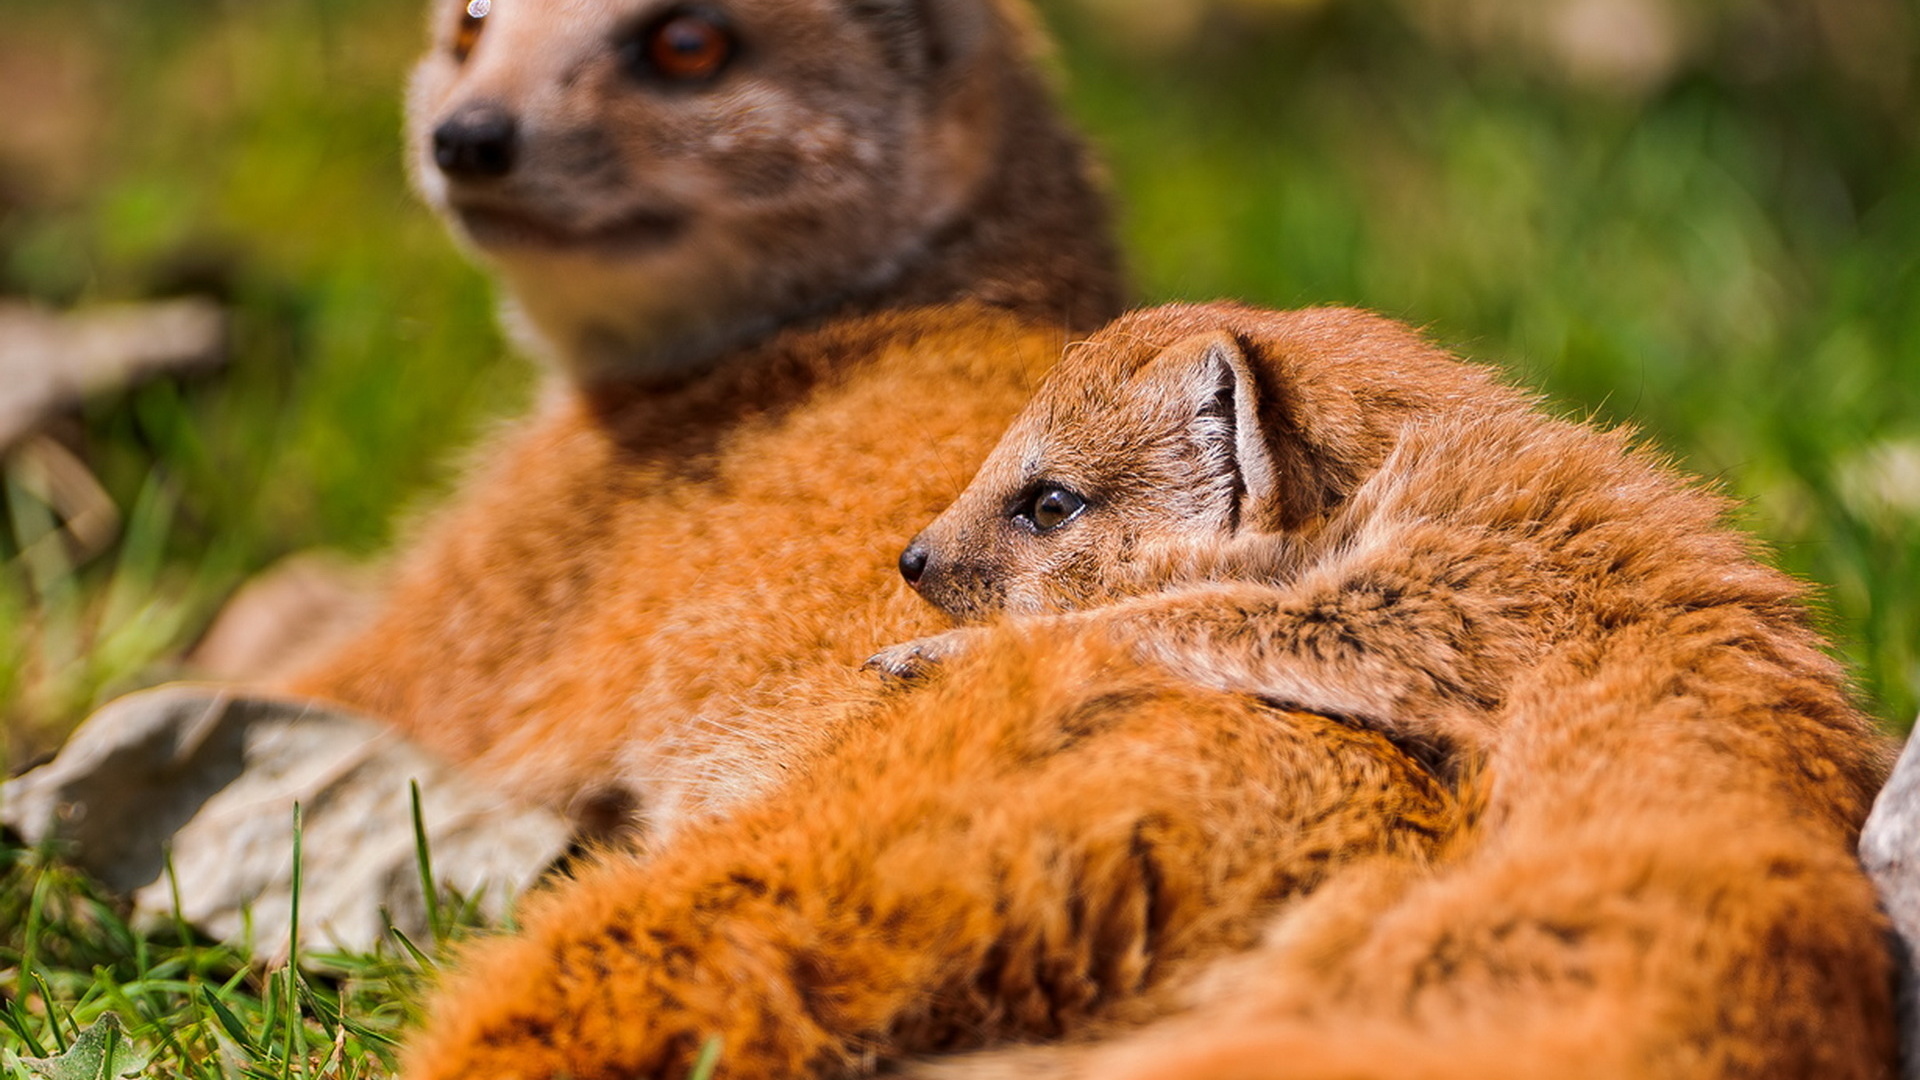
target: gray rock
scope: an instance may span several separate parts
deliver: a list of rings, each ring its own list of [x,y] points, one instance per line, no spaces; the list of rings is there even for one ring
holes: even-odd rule
[[[1920,740],[1909,739],[1890,779],[1877,798],[1859,841],[1859,860],[1878,888],[1882,904],[1893,925],[1895,952],[1900,971],[1899,1009],[1903,1048],[1902,1078],[1920,1080],[1920,986],[1916,985],[1915,959],[1920,940]]]
[[[265,959],[285,956],[292,909],[294,804],[302,806],[302,888],[299,905],[301,947],[367,950],[383,937],[389,922],[417,941],[429,930],[417,869],[409,783],[417,780],[436,879],[479,901],[492,917],[566,851],[569,830],[557,815],[511,802],[367,719],[311,702],[268,697],[214,685],[177,684],[121,698],[83,723],[54,761],[0,787],[0,820],[34,843],[50,838],[69,846],[74,861],[116,890],[132,895],[137,920],[149,926],[172,920],[177,883],[180,916],[214,938],[247,945]],[[176,874],[170,883],[164,865],[170,847]]]

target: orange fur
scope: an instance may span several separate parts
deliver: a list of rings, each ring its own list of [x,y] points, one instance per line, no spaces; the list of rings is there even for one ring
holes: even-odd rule
[[[407,1064],[415,1080],[478,1073],[527,1079],[682,1076],[708,1034],[726,1039],[721,1076],[862,1076],[881,1066],[946,1077],[1770,1076],[1890,1076],[1896,1051],[1885,927],[1850,847],[1888,756],[1807,624],[1798,591],[1717,522],[1723,504],[1617,436],[1553,420],[1388,322],[1346,312],[1285,316],[1215,306],[1136,315],[1073,354],[1040,401],[1103,402],[1099,376],[1137,372],[1170,346],[1224,330],[1258,362],[1292,371],[1287,431],[1307,453],[1272,445],[1276,474],[1317,493],[1306,513],[1242,506],[1249,529],[1284,531],[1310,550],[1276,553],[1271,543],[1161,545],[1109,593],[1093,565],[1076,578],[1115,608],[1267,589],[1238,615],[1216,604],[1198,636],[1100,609],[978,631],[942,677],[915,691],[812,715],[839,733],[821,765],[762,804],[689,833],[652,861],[617,861],[542,902],[521,937],[480,946],[438,999]],[[1314,590],[1334,629],[1314,671],[1351,682],[1351,646],[1391,688],[1387,721],[1408,737],[1443,735],[1468,799],[1463,818],[1435,802],[1405,756],[1377,736],[1196,684],[1268,677],[1287,654],[1248,647],[1277,626],[1290,590]],[[1485,618],[1492,651],[1434,652],[1334,586],[1345,557],[1411,560],[1393,596]],[[899,1057],[1037,1040],[1063,1042],[916,1064]],[[1430,688],[1481,687],[1460,699]],[[1375,527],[1393,542],[1355,542]]]
[[[570,810],[589,833],[647,825],[655,834],[772,785],[830,738],[800,707],[861,682],[848,668],[879,645],[938,625],[892,587],[891,555],[914,525],[951,496],[1058,352],[1067,332],[1090,329],[1117,312],[1121,287],[1106,206],[1078,140],[1060,119],[1034,62],[1035,38],[1018,0],[953,0],[847,5],[836,0],[733,0],[696,6],[736,34],[742,60],[711,78],[670,86],[633,69],[633,48],[664,9],[648,0],[496,5],[480,19],[460,0],[433,0],[434,43],[417,68],[407,105],[415,185],[509,287],[508,309],[568,378],[533,418],[494,444],[460,496],[402,559],[383,611],[366,630],[285,687],[383,717],[425,745],[533,799]],[[482,121],[512,136],[448,156],[444,139]]]
[[[1799,586],[1752,557],[1749,541],[1718,523],[1726,504],[1615,433],[1550,419],[1521,396],[1384,319],[1338,309],[1278,314],[1220,305],[1161,309],[1124,318],[1064,360],[959,501],[919,538],[921,591],[956,610],[1089,608],[1037,622],[1100,631],[1196,682],[1360,719],[1431,746],[1486,784],[1486,809],[1469,850],[1440,873],[1375,908],[1336,961],[1300,965],[1284,952],[1233,981],[1222,1000],[1258,1003],[1246,1011],[1210,1009],[1148,1067],[1126,1045],[1101,1052],[1090,1074],[1371,1076],[1400,1071],[1391,1057],[1308,1049],[1346,1025],[1428,1053],[1435,1075],[1537,1075],[1544,1062],[1606,1076],[1874,1076],[1891,1062],[1890,966],[1873,894],[1850,852],[1889,761],[1887,744],[1847,699],[1843,677],[1810,627]],[[1023,493],[1068,486],[1086,507],[1048,530],[1008,525]],[[1505,1058],[1454,1054],[1463,1024],[1480,1040],[1498,1032]]]
[[[863,1074],[903,1054],[1083,1034],[1159,1011],[1162,990],[1210,959],[1247,945],[1260,917],[1286,907],[1339,869],[1378,856],[1420,863],[1450,827],[1453,812],[1437,784],[1377,735],[1184,685],[1122,661],[1098,643],[1039,642],[1011,636],[980,664],[929,693],[882,700],[863,709],[838,757],[859,767],[825,770],[726,820],[692,830],[652,860],[615,859],[555,891],[529,913],[519,937],[478,946],[432,1007],[433,1024],[411,1045],[404,1072],[414,1080],[475,1076],[590,1079],[685,1075],[708,1037],[723,1039],[720,1076],[794,1077]]]
[[[1060,334],[990,310],[965,306],[877,316],[784,335],[682,388],[650,391],[604,389],[555,401],[498,450],[462,501],[440,517],[402,565],[381,621],[295,687],[382,716],[431,749],[474,766],[527,797],[593,814],[597,796],[614,786],[641,798],[640,813],[655,832],[768,787],[818,753],[832,733],[801,706],[866,682],[853,667],[880,642],[940,625],[896,586],[891,556],[905,536],[964,483],[960,464],[979,458],[1060,348]]]
[[[1365,1078],[1892,1077],[1895,1059],[1891,966],[1875,896],[1851,856],[1848,838],[1826,815],[1832,768],[1754,698],[1756,686],[1790,687],[1799,679],[1728,654],[1725,627],[1703,623],[1635,632],[1551,675],[1520,706],[1550,720],[1497,749],[1484,777],[1492,803],[1452,857],[1429,871],[1387,869],[1370,880],[1337,882],[1285,913],[1262,948],[1226,963],[1183,1001],[1184,1013],[1092,1047],[979,1055],[911,1070],[926,1080],[1095,1077],[1148,1080],[1194,1077],[1361,1080]]]
[[[1763,722],[1773,736],[1745,750],[1819,761],[1795,803],[1851,839],[1891,765],[1888,745],[1848,699],[1842,675],[1811,626],[1799,584],[1754,558],[1752,541],[1721,523],[1727,503],[1615,432],[1553,419],[1480,367],[1458,361],[1389,319],[1337,308],[1277,314],[1227,304],[1170,306],[1126,316],[1066,356],[957,501],[915,540],[917,590],[954,615],[1063,612],[1042,621],[1096,626],[1195,681],[1366,722],[1478,764],[1520,735],[1559,723],[1529,695],[1580,685],[1597,659],[1640,635],[1676,642],[1673,658],[1650,650],[1633,669],[1669,688],[1699,665],[1736,662],[1753,668],[1742,712],[1710,711],[1698,722],[1738,728]],[[1085,508],[1051,528],[1037,528],[1027,508],[1035,491],[1072,491]],[[1690,657],[1676,644],[1692,633],[1719,635],[1723,652]],[[964,631],[927,647],[964,648]]]

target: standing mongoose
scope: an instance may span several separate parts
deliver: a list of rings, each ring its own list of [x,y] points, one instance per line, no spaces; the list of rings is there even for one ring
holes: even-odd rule
[[[971,614],[1009,606],[1030,614],[965,632],[928,685],[875,691],[820,768],[736,816],[695,826],[652,861],[622,856],[543,899],[519,936],[477,946],[441,992],[403,1070],[413,1080],[485,1074],[536,1080],[686,1076],[709,1037],[720,1037],[720,1074],[744,1077],[1154,1078],[1882,1077],[1896,1054],[1886,929],[1851,847],[1888,749],[1848,699],[1791,583],[1720,522],[1725,504],[1620,434],[1564,421],[1391,321],[1343,310],[1275,314],[1222,304],[1139,312],[1071,350],[969,488],[902,561],[924,591]],[[1421,783],[1423,759],[1454,775],[1459,805]],[[1306,698],[1339,719],[1284,708]]]
[[[1060,120],[1037,68],[1023,9],[997,0],[745,0],[669,5],[630,0],[545,4],[439,1],[434,41],[413,82],[408,117],[416,184],[506,285],[509,319],[563,374],[535,416],[490,445],[453,504],[430,521],[400,560],[381,614],[343,648],[291,681],[290,689],[369,712],[531,799],[578,811],[585,826],[622,825],[639,813],[655,827],[765,787],[832,732],[786,706],[856,680],[845,671],[878,644],[935,627],[890,587],[891,551],[961,483],[1071,333],[1091,329],[1119,310],[1120,282],[1105,203],[1079,141]]]

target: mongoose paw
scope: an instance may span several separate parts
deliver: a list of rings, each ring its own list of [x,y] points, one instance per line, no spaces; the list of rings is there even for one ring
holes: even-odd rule
[[[945,661],[965,651],[980,631],[969,629],[957,629],[892,646],[881,650],[864,662],[863,670],[878,671],[885,680],[909,683],[927,678]]]

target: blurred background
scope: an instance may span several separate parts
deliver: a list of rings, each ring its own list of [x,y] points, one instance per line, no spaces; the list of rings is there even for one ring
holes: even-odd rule
[[[1566,414],[1632,423],[1743,500],[1745,518],[1793,571],[1817,582],[1864,699],[1891,730],[1906,731],[1920,700],[1920,9],[1901,0],[1044,0],[1071,108],[1110,162],[1141,300],[1233,296],[1272,305],[1358,303],[1425,325],[1441,340],[1546,388]],[[534,379],[493,328],[488,288],[406,192],[399,148],[399,87],[422,33],[412,0],[0,0],[0,719],[8,768],[24,766],[105,697],[172,676],[223,600],[264,566],[319,545],[370,558],[447,486],[464,447],[526,402]]]

